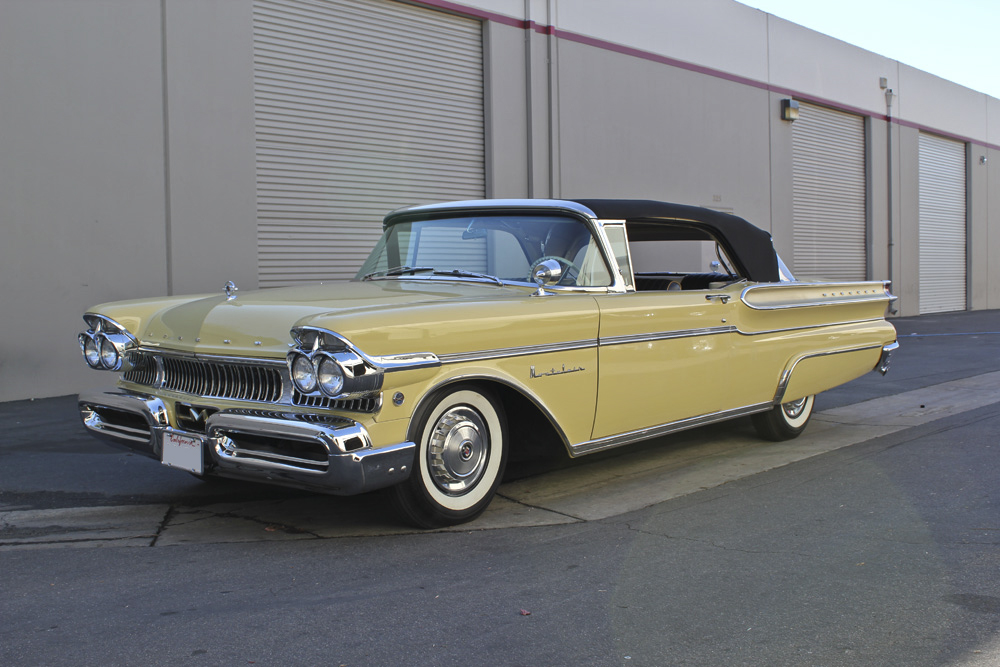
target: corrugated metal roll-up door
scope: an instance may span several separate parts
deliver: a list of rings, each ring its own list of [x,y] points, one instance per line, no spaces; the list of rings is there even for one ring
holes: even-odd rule
[[[946,139],[921,132],[919,141],[919,313],[947,312],[966,309],[966,255],[966,147],[964,143]]]
[[[793,176],[794,256],[792,269],[797,278],[832,280],[863,280],[867,278],[867,233],[865,134],[864,117],[801,102],[799,118],[793,122]]]
[[[382,215],[403,205],[481,197],[485,195],[482,25],[479,21],[389,0],[254,0],[254,49],[259,279],[261,287],[353,277],[380,233]]]

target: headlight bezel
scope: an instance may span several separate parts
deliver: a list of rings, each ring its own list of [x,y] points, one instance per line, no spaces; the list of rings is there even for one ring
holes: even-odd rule
[[[85,362],[91,369],[106,371],[127,371],[132,369],[129,352],[138,348],[138,341],[127,329],[113,320],[104,316],[89,313],[83,317],[90,327],[87,331],[80,333],[78,339]]]
[[[382,387],[384,370],[353,348],[340,336],[324,330],[310,330],[293,329],[293,336],[299,345],[286,356],[286,363],[291,381],[296,391],[306,396],[321,397],[332,399],[350,399],[367,397],[378,393]],[[296,364],[305,364],[305,359],[312,363],[315,386],[297,381]]]

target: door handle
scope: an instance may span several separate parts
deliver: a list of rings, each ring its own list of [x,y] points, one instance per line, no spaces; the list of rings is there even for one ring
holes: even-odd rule
[[[709,301],[720,300],[722,304],[726,304],[731,299],[730,295],[724,294],[707,294],[705,298]]]

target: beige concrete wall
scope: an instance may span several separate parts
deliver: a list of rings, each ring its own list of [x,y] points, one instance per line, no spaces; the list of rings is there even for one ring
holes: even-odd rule
[[[991,149],[985,152],[988,160],[986,171],[987,192],[986,205],[988,218],[986,245],[988,249],[988,265],[985,270],[988,282],[986,308],[993,309],[1000,308],[1000,150]]]
[[[99,302],[168,294],[220,290],[228,278],[247,288],[257,283],[251,15],[249,3],[162,3],[158,0],[52,0],[0,3],[0,225],[0,281],[5,318],[0,319],[0,400],[59,395],[107,385],[111,378],[82,366],[74,335],[85,327],[80,315]]]
[[[560,157],[557,196],[575,197],[653,198],[735,211],[768,229],[770,225],[769,138],[769,97],[767,91],[625,55],[571,42],[560,42],[558,64]]]
[[[910,316],[919,314],[919,170],[919,130],[908,127],[898,127],[898,141],[894,142],[896,147],[898,158],[895,171],[899,189],[898,202],[898,214],[899,220],[895,242],[899,250],[898,262],[893,283],[894,294],[900,298],[896,305],[900,315]]]
[[[974,144],[969,144],[967,151],[967,201],[969,225],[968,230],[968,251],[967,271],[969,279],[968,286],[968,301],[972,309],[983,309],[988,307],[990,262],[989,247],[988,184],[988,164],[980,164],[980,155],[986,155],[985,149]]]
[[[74,335],[83,328],[82,311],[92,303],[165,292],[163,106],[160,70],[160,12],[157,0],[137,0],[128,3],[66,0],[45,2],[4,2],[0,4],[0,277],[3,316],[0,320],[0,400],[67,394],[96,381],[99,374],[82,366]]]

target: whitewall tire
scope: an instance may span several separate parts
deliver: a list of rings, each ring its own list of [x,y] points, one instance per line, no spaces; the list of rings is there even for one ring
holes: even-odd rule
[[[762,437],[769,440],[778,441],[793,439],[802,433],[809,421],[813,412],[815,397],[811,395],[795,401],[788,402],[775,406],[768,411],[752,415],[752,421],[755,428]]]
[[[506,464],[508,444],[506,420],[502,405],[489,391],[469,385],[456,385],[446,388],[424,403],[414,418],[410,434],[417,446],[410,476],[407,481],[392,488],[393,500],[397,508],[408,521],[420,527],[433,528],[462,523],[477,518],[490,503],[503,475]]]

